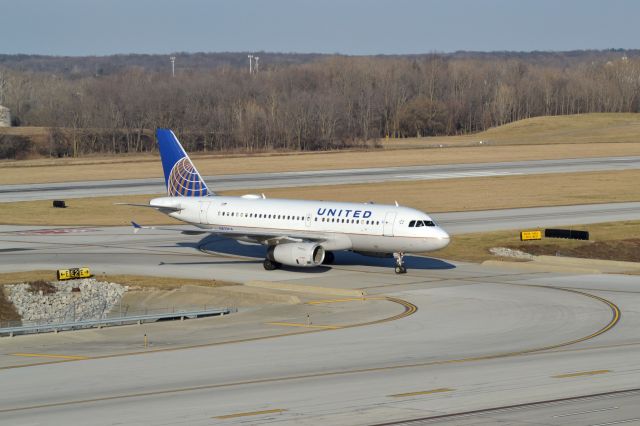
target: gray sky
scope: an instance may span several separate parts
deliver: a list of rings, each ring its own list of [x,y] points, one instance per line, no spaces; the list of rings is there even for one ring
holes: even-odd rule
[[[0,0],[0,53],[19,53],[57,55],[105,55],[117,53],[142,53],[252,51],[340,53],[345,54],[397,54],[437,52],[514,50],[518,51],[623,48],[639,48],[640,1],[634,0],[387,0],[92,0]]]

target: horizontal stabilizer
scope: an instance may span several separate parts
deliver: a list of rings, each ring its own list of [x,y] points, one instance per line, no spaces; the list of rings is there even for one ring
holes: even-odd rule
[[[130,221],[134,229],[134,233],[138,233],[137,232],[142,229],[159,230],[167,231],[178,232],[184,235],[197,235],[208,234],[208,231],[188,230],[179,229],[168,227],[146,226],[141,225],[133,221]]]
[[[162,212],[177,212],[183,210],[183,208],[166,206],[160,206],[147,204],[125,203],[115,203],[115,205],[124,205],[137,207],[141,207],[152,208]]]

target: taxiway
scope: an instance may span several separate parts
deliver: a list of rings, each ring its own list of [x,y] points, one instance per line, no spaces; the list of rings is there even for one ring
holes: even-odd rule
[[[243,189],[345,184],[396,181],[446,179],[557,173],[628,170],[640,168],[640,157],[604,157],[600,158],[587,158],[510,162],[398,167],[333,170],[205,176],[205,181],[216,191]],[[165,192],[164,181],[161,177],[150,179],[130,179],[103,181],[92,181],[0,186],[0,202],[26,201],[59,198],[78,198],[102,196],[148,194],[159,194]]]

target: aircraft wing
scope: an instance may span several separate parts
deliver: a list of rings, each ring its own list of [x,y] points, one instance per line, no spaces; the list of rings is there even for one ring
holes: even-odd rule
[[[223,236],[242,241],[266,245],[272,245],[301,242],[315,242],[320,243],[328,250],[346,250],[351,249],[352,245],[351,241],[346,235],[326,233],[328,234],[309,233],[302,231],[288,232],[290,231],[277,232],[277,230],[267,229],[263,230],[254,228],[248,229],[224,226],[218,226],[210,229],[194,230],[183,230],[167,227],[143,226],[131,221],[134,228],[134,232],[144,229],[150,229],[174,231],[189,235],[211,234]]]
[[[252,242],[265,245],[273,245],[290,243],[309,242],[316,242],[321,244],[328,250],[347,250],[352,248],[352,242],[346,235],[340,234],[327,233],[323,234],[319,233],[310,233],[302,231],[284,231],[280,232],[272,229],[260,229],[252,228],[248,229],[239,227],[218,226],[206,231],[213,234],[223,236],[241,241]]]

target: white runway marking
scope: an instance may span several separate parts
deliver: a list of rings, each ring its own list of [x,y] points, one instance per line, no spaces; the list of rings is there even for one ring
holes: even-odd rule
[[[395,178],[400,179],[422,180],[445,179],[457,178],[472,177],[480,177],[503,176],[522,175],[523,173],[519,172],[497,171],[479,171],[475,172],[463,172],[441,173],[416,174],[406,175],[396,175]]]

